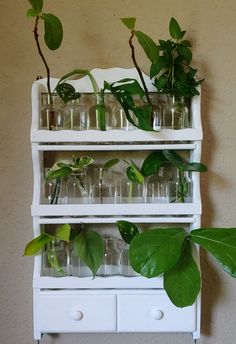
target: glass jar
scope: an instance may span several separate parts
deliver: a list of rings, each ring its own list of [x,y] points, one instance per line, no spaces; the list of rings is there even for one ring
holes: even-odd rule
[[[57,204],[64,204],[65,202],[65,179],[63,178],[57,178],[59,179],[45,180],[44,178],[44,198],[45,202],[42,203]],[[45,178],[50,169],[46,168],[44,172],[45,174]]]
[[[139,275],[135,272],[130,264],[129,253],[129,244],[125,243],[125,245],[122,251],[121,250],[120,263],[120,273],[122,276],[131,277]]]
[[[62,277],[67,275],[68,274],[67,267],[68,259],[67,255],[67,251],[65,248],[64,242],[59,240],[52,240],[47,246],[45,251],[43,254],[42,271],[42,275],[45,276]]]
[[[113,237],[103,237],[104,245],[104,256],[103,261],[101,265],[98,270],[97,275],[100,276],[104,276],[102,277],[116,275],[120,274],[120,251],[118,248],[118,239]]]
[[[166,203],[169,201],[168,192],[169,191],[168,186],[168,181],[165,175],[165,169],[164,167],[160,167],[159,172],[149,177],[147,184],[147,202],[150,203]]]
[[[66,202],[70,204],[74,204],[81,203],[85,204],[89,203],[90,186],[90,182],[88,177],[87,175],[87,171],[85,168],[83,171],[79,171],[71,174],[68,178],[66,184]]]
[[[159,107],[158,98],[158,94],[156,93],[150,93],[149,96],[150,102],[151,100],[152,108],[152,118],[153,124],[152,122],[153,130],[156,131],[160,131],[161,127],[162,119],[162,110],[160,106]]]
[[[90,117],[93,119],[95,116],[95,127],[97,130],[106,131],[106,127],[107,115],[108,110],[107,109],[104,102],[104,94],[100,93],[95,93],[93,96],[95,101],[92,102],[96,104],[91,108],[90,113]]]
[[[91,194],[90,202],[94,204],[108,204],[119,203],[119,192],[118,188],[119,186],[118,182],[114,176],[112,169],[104,171],[102,167],[96,167],[94,171],[93,183],[92,181],[90,196]]]
[[[64,115],[63,117],[62,106],[62,102],[57,94],[54,94],[42,93],[41,97],[42,103],[41,108],[40,125],[40,129],[47,130],[59,130],[63,129]]]
[[[167,104],[164,108],[163,113],[163,125],[165,128],[174,129],[182,129],[190,127],[189,122],[189,113],[188,108],[185,103],[183,97],[179,98],[181,99],[175,99],[177,98],[173,95],[169,95]]]
[[[147,186],[145,182],[141,184],[130,181],[127,177],[122,177],[120,183],[121,203],[146,203],[147,191]]]
[[[190,175],[188,171],[179,171],[176,167],[172,167],[172,175],[171,179],[168,183],[169,187],[169,202],[172,203],[178,203],[191,202],[192,196],[192,183]]]
[[[76,253],[75,250],[72,250],[71,254],[72,272],[72,276],[81,277],[85,277],[92,276],[92,272],[91,271],[88,267],[80,258]]]

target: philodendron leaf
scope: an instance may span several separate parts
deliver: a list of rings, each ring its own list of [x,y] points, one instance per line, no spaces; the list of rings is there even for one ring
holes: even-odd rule
[[[215,257],[224,270],[233,277],[236,277],[236,228],[207,228],[205,229],[201,229],[193,230],[190,235],[190,239],[201,246]]]
[[[103,241],[101,237],[97,232],[90,230],[86,231],[81,231],[74,241],[74,248],[75,252],[80,258],[91,270],[93,274],[93,276],[95,276],[98,269],[102,263],[104,255],[104,245]]]
[[[55,235],[57,239],[64,241],[69,242],[70,238],[70,234],[71,226],[68,224],[65,224],[61,225],[56,228],[56,232]]]
[[[139,42],[145,53],[152,63],[156,63],[158,61],[159,57],[159,48],[155,42],[147,35],[140,31],[135,31],[135,35],[137,38]]]
[[[131,264],[134,270],[145,277],[150,278],[158,276],[162,273],[167,271],[173,267],[178,261],[180,257],[183,243],[187,235],[186,231],[182,228],[165,228],[163,229],[159,228],[146,231],[134,237],[130,245],[129,254]]]
[[[38,15],[42,10],[43,4],[43,0],[29,0],[30,5],[31,3],[32,9],[34,9],[37,13]]]
[[[49,235],[45,233],[43,233],[31,241],[26,245],[24,255],[28,256],[32,255],[36,255],[46,244],[52,240],[52,237]]]
[[[181,256],[179,260],[175,266],[171,269],[164,273],[164,288],[168,296],[174,305],[178,307],[184,307],[192,305],[195,301],[199,293],[201,286],[201,278],[199,270],[197,265],[195,261],[192,256],[191,248],[191,244],[188,239],[184,243]]]
[[[71,85],[67,83],[62,83],[57,85],[56,90],[57,93],[64,103],[66,104],[68,101],[77,99],[81,97],[81,95],[80,93],[75,91],[75,88]]]
[[[106,161],[103,167],[103,171],[107,171],[108,170],[119,163],[120,160],[117,158],[113,158],[115,159],[111,159],[107,161]]]
[[[74,170],[81,170],[87,167],[93,163],[94,161],[94,159],[88,156],[81,156],[83,157],[76,158],[75,161],[74,165],[73,165],[70,167]]]
[[[136,18],[132,17],[128,17],[126,18],[121,18],[121,20],[126,27],[131,30],[133,30],[135,26]]]
[[[141,172],[143,176],[149,176],[154,174],[158,172],[161,166],[162,166],[168,161],[161,151],[156,151],[158,152],[153,152],[148,155],[145,159],[143,163],[141,168]]]
[[[126,172],[126,174],[129,180],[135,183],[142,184],[144,182],[144,178],[142,174],[136,165],[132,163],[131,165],[127,167]]]
[[[50,170],[47,174],[45,178],[45,180],[51,180],[60,178],[70,175],[72,173],[72,169],[70,167],[66,166],[63,167],[56,170]]]
[[[203,172],[207,171],[207,167],[203,164],[202,163],[198,163],[192,162],[194,163],[189,163],[174,151],[172,150],[163,150],[162,152],[166,159],[180,170],[185,171],[190,171]]]
[[[129,221],[119,220],[121,221],[117,221],[118,228],[121,236],[124,241],[129,244],[130,244],[132,240],[135,236],[139,234],[139,231],[137,227],[134,223],[128,222]]]
[[[49,49],[51,50],[55,50],[59,48],[61,44],[63,36],[63,29],[60,19],[55,16],[56,15],[43,13],[41,18],[44,20],[44,26],[45,32],[44,36],[45,42]]]
[[[182,36],[182,32],[180,27],[176,19],[172,17],[169,24],[169,32],[172,38],[176,39],[177,40],[183,37],[180,36]]]

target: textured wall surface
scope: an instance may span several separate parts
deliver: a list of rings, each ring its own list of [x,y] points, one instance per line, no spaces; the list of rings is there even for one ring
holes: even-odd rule
[[[178,0],[99,0],[76,1],[72,0],[47,0],[44,12],[54,12],[63,20],[65,33],[63,44],[58,51],[46,53],[53,75],[58,77],[75,68],[112,67],[112,66],[133,67],[127,42],[128,36],[127,30],[119,21],[119,17],[132,16],[137,17],[137,27],[155,39],[168,37],[168,23],[171,16],[177,18],[192,40],[195,66],[199,69],[199,77],[204,77],[202,111],[204,129],[203,162],[209,166],[209,172],[202,177],[203,213],[203,226],[236,226],[235,198],[236,182],[235,171],[236,167],[235,140],[236,124],[235,113],[236,71],[235,67],[236,53],[236,4],[235,0]],[[35,48],[32,34],[33,22],[24,15],[28,7],[28,2],[20,0],[6,1],[0,0],[0,17],[1,21],[0,40],[1,45],[0,64],[0,94],[1,112],[0,116],[1,160],[0,169],[1,191],[1,211],[0,269],[1,273],[0,288],[0,344],[32,344],[32,277],[33,259],[22,257],[24,245],[32,238],[32,223],[30,215],[30,209],[32,190],[32,170],[29,134],[31,115],[30,94],[31,84],[37,75],[46,75]],[[205,344],[231,344],[235,342],[236,332],[235,322],[236,290],[236,282],[218,269],[214,261],[208,256],[202,253],[203,286],[202,309],[202,336],[198,343]],[[51,344],[86,344],[99,343],[116,344],[120,343],[139,344],[143,343],[182,344],[193,343],[190,334],[95,334],[44,336],[42,343]],[[141,51],[137,49],[138,59],[144,70],[148,69],[148,62]]]

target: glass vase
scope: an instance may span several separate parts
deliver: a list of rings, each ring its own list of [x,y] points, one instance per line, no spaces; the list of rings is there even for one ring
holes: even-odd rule
[[[178,99],[173,95],[169,95],[168,97],[166,106],[164,107],[163,114],[163,125],[165,128],[174,129],[182,129],[190,127],[189,122],[189,113],[188,108],[185,103],[183,97],[182,97]]]
[[[52,240],[47,246],[45,251],[43,254],[42,271],[42,275],[45,276],[62,277],[67,275],[68,274],[67,267],[68,260],[67,259],[67,251],[65,248],[64,242],[59,240]]]
[[[42,93],[41,98],[42,103],[41,108],[40,125],[40,129],[47,130],[59,130],[63,129],[64,122],[64,118],[62,110],[62,102],[57,94],[54,94]]]

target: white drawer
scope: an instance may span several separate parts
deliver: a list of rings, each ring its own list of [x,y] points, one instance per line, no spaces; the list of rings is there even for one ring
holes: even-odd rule
[[[196,330],[196,305],[183,308],[178,308],[172,304],[164,292],[150,295],[146,294],[139,294],[133,295],[129,294],[117,295],[117,331],[120,332],[192,332]]]
[[[44,292],[44,294],[40,296],[37,305],[36,320],[38,332],[47,333],[90,332],[116,332],[116,295],[86,294],[78,294],[69,295],[61,294],[56,294]]]

